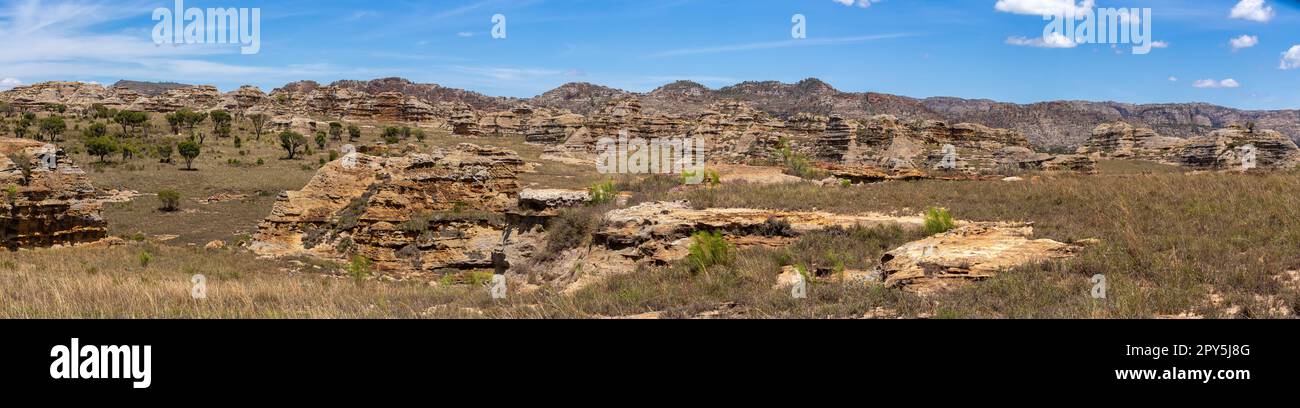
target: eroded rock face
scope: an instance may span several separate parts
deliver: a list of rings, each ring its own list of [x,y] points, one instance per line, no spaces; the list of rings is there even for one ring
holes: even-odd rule
[[[0,247],[11,250],[87,243],[101,240],[107,236],[107,225],[101,215],[102,201],[82,170],[76,167],[59,148],[50,149],[42,143],[23,139],[0,138],[0,190],[0,243]]]
[[[304,189],[282,195],[268,218],[261,223],[252,250],[263,256],[308,256],[343,261],[357,255],[373,260],[376,271],[385,277],[401,278],[426,276],[447,269],[493,268],[492,253],[501,247],[507,222],[502,214],[516,206],[520,189],[516,175],[524,164],[514,152],[463,144],[454,150],[390,158],[357,155],[355,165],[347,167],[348,157],[326,165]],[[509,258],[518,261],[532,252],[531,231],[522,231],[505,249]]]
[[[1183,139],[1161,136],[1149,128],[1139,128],[1124,122],[1118,122],[1110,124],[1103,124],[1096,127],[1086,145],[1079,150],[1081,154],[1097,154],[1107,157],[1159,161],[1165,161],[1172,155],[1187,141]]]
[[[860,226],[900,225],[909,228],[916,228],[925,224],[922,217],[899,217],[876,214],[845,215],[820,212],[804,212],[746,209],[693,209],[687,202],[652,202],[609,212],[604,216],[602,225],[595,234],[593,247],[570,251],[569,255],[548,268],[542,279],[554,286],[572,291],[611,275],[631,272],[641,265],[662,265],[688,257],[692,235],[698,232],[715,231],[723,233],[729,242],[741,248],[758,246],[781,247],[789,245],[800,235],[836,227],[845,228]]]
[[[1087,145],[1080,149],[1081,153],[1104,157],[1147,160],[1202,170],[1229,170],[1244,169],[1243,160],[1253,151],[1255,158],[1255,169],[1285,169],[1300,166],[1300,150],[1295,143],[1276,131],[1251,129],[1239,126],[1232,126],[1212,132],[1208,135],[1189,139],[1162,137],[1150,129],[1140,128],[1124,123],[1116,123],[1097,127]]]
[[[907,244],[886,254],[881,261],[885,285],[918,293],[929,293],[991,278],[1003,271],[1024,265],[1075,256],[1079,248],[1074,246],[1046,239],[1034,240],[1032,226],[1020,224],[967,224],[949,232]]]
[[[1255,169],[1288,169],[1300,166],[1300,150],[1294,142],[1277,132],[1269,130],[1250,130],[1236,126],[1215,131],[1207,136],[1190,139],[1180,150],[1176,159],[1177,164],[1198,169],[1221,170],[1243,169],[1243,160],[1247,160],[1248,150],[1252,150],[1255,157]]]

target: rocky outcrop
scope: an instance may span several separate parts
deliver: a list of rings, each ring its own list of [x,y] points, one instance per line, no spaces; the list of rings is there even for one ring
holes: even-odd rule
[[[1180,150],[1176,158],[1177,164],[1196,169],[1219,170],[1234,170],[1249,167],[1253,169],[1290,169],[1300,166],[1300,150],[1295,143],[1277,132],[1269,130],[1255,130],[1235,126],[1215,131],[1207,136],[1190,139]],[[1254,166],[1244,166],[1243,160],[1249,160],[1248,156],[1254,156]]]
[[[107,236],[107,224],[101,216],[102,202],[83,171],[75,166],[62,150],[42,143],[23,139],[0,138],[0,190],[0,243],[0,247],[10,250],[78,244],[99,241]]]
[[[894,176],[890,173],[910,173],[915,170],[926,172],[948,171],[971,174],[1002,173],[1027,170],[1095,172],[1095,165],[1091,159],[1083,156],[1058,156],[1034,152],[1026,138],[1017,132],[1004,129],[995,129],[976,124],[960,124],[952,125],[939,121],[905,121],[889,115],[880,115],[859,123],[837,118],[830,119],[822,135],[816,142],[817,158],[833,165],[843,165],[849,168],[868,166],[876,167],[885,175]],[[872,177],[850,177],[850,179],[863,179]]]
[[[502,248],[503,235],[509,224],[503,214],[516,206],[520,187],[516,177],[524,163],[514,152],[462,144],[456,150],[389,158],[357,155],[355,165],[346,165],[347,158],[325,165],[303,190],[282,194],[270,216],[260,224],[252,249],[263,256],[308,256],[337,260],[360,256],[373,260],[377,274],[393,278],[424,277],[451,270],[493,268],[492,252]],[[512,263],[523,259],[533,251],[531,231],[519,231],[504,248]]]
[[[802,212],[769,210],[712,208],[700,210],[694,209],[687,202],[652,202],[609,212],[603,218],[602,225],[594,235],[593,247],[572,250],[562,259],[547,265],[541,277],[548,283],[567,290],[574,290],[611,275],[631,272],[639,265],[660,265],[686,258],[689,253],[692,235],[698,232],[721,232],[731,244],[741,248],[759,246],[784,247],[805,233],[833,228],[870,227],[884,225],[899,225],[911,228],[920,227],[924,222],[921,217],[898,217],[876,214],[845,215],[820,212]]]
[[[1089,140],[1079,151],[1083,154],[1096,154],[1106,157],[1121,159],[1133,159],[1157,161],[1164,161],[1176,152],[1187,141],[1184,139],[1161,136],[1149,128],[1140,128],[1124,122],[1098,125],[1093,131]]]
[[[1087,145],[1080,149],[1080,153],[1102,157],[1146,160],[1204,170],[1231,170],[1244,169],[1243,162],[1253,152],[1255,160],[1254,169],[1285,169],[1300,166],[1300,150],[1295,143],[1276,131],[1255,129],[1239,126],[1232,126],[1212,132],[1208,135],[1189,139],[1164,137],[1149,129],[1135,127],[1126,123],[1116,123],[1097,127]]]
[[[1074,246],[1046,239],[1033,240],[1033,227],[1021,224],[967,224],[949,232],[907,244],[886,254],[880,262],[885,285],[917,293],[930,293],[992,278],[1002,271],[1025,265],[1075,256],[1080,248]]]

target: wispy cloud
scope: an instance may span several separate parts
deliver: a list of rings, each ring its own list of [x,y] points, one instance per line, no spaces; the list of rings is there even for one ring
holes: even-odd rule
[[[886,34],[848,37],[828,38],[796,39],[781,41],[763,42],[696,48],[688,48],[665,51],[647,55],[648,58],[661,58],[693,55],[712,54],[771,49],[817,46],[843,45],[915,36],[915,34],[905,33]]]

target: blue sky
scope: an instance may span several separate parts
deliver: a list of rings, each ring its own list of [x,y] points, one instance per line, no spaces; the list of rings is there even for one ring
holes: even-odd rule
[[[244,0],[186,1],[185,7],[256,7],[262,10],[260,53],[243,56],[235,45],[155,45],[152,38],[154,8],[174,8],[173,0],[2,0],[0,8],[0,87],[54,80],[112,82],[121,79],[173,81],[216,85],[226,91],[247,83],[268,90],[301,78],[323,82],[396,76],[503,96],[529,97],[568,82],[584,81],[644,92],[677,79],[690,79],[715,88],[746,80],[794,81],[816,76],[845,91],[876,91],[917,97],[953,96],[1025,103],[1049,100],[1111,100],[1137,103],[1198,101],[1249,109],[1300,109],[1300,69],[1284,69],[1284,53],[1300,43],[1300,2],[1288,0],[1074,0],[1074,7],[1150,7],[1155,40],[1164,44],[1147,55],[1133,55],[1126,46],[1082,44],[1069,48],[1042,47],[1044,20],[1037,10],[1073,0],[611,0],[249,1]],[[791,39],[792,15],[807,16],[807,39]],[[494,14],[506,15],[507,39],[491,38]],[[1300,66],[1299,48],[1290,65]]]

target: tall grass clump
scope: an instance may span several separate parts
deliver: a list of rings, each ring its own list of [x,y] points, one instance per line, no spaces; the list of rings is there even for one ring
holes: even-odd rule
[[[734,249],[725,239],[722,233],[715,231],[711,232],[698,232],[692,236],[692,243],[689,249],[688,263],[695,273],[706,272],[709,267],[730,264],[734,256]]]
[[[932,207],[925,212],[924,223],[926,232],[931,235],[941,234],[949,231],[955,228],[955,223],[950,211],[946,208]]]

